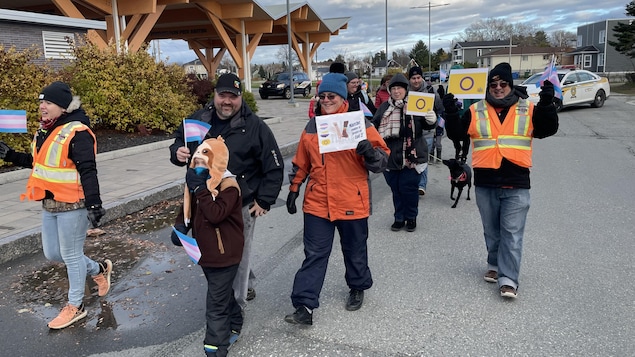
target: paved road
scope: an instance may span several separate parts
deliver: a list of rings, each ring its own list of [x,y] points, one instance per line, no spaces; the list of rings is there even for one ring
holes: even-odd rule
[[[248,305],[243,335],[229,355],[236,356],[571,356],[635,356],[635,269],[633,257],[635,250],[634,217],[635,127],[627,97],[612,97],[602,109],[578,108],[562,111],[560,132],[554,137],[536,141],[532,185],[532,206],[528,219],[518,300],[502,301],[494,286],[481,280],[485,269],[485,250],[475,202],[462,199],[456,209],[450,209],[448,173],[444,166],[431,167],[429,193],[421,200],[419,225],[416,233],[390,232],[392,206],[389,189],[381,176],[373,176],[374,215],[370,219],[369,257],[375,283],[359,312],[348,312],[343,308],[347,291],[339,244],[335,243],[319,309],[315,311],[314,326],[303,329],[283,322],[284,315],[292,311],[289,298],[293,277],[302,260],[302,215],[288,215],[282,204],[288,188],[283,187],[279,206],[257,222],[254,252],[258,279],[257,297]],[[50,333],[45,327],[45,308],[28,306],[34,312],[18,314],[19,306],[3,298],[2,326],[12,325],[1,330],[4,351],[16,356],[202,356],[204,296],[204,278],[197,267],[192,267],[182,252],[169,246],[163,253],[152,256],[116,282],[107,299],[111,310],[100,308],[98,302],[91,302],[87,322],[59,333]],[[147,240],[165,241],[167,229],[144,236]],[[110,324],[100,328],[100,316],[110,316]],[[13,268],[27,273],[32,270],[31,264]],[[0,278],[3,286],[11,281]]]

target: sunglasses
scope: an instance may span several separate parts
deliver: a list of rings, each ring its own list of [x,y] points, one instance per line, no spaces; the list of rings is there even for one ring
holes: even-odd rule
[[[492,89],[494,89],[498,87],[499,85],[501,88],[505,88],[509,85],[508,84],[507,82],[500,81],[502,82],[494,82],[489,84],[489,87]]]
[[[329,95],[322,94],[318,96],[320,100],[324,100],[324,99],[328,98],[328,100],[333,101],[336,97],[338,95],[332,94],[327,94]]]

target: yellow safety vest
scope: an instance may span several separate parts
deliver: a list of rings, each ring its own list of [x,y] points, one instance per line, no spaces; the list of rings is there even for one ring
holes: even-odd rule
[[[471,121],[468,133],[472,139],[472,165],[476,168],[491,168],[496,169],[500,168],[503,157],[511,162],[522,167],[529,168],[532,164],[532,140],[533,128],[532,117],[534,105],[526,99],[521,99],[510,108],[502,124],[495,109],[483,99],[470,107],[471,115]]]
[[[96,155],[96,139],[91,130],[85,125],[78,121],[74,121],[54,128],[38,152],[36,148],[36,138],[32,141],[33,163],[33,168],[27,183],[26,192],[20,196],[20,200],[41,200],[45,198],[46,191],[52,192],[56,201],[70,203],[75,203],[84,198],[84,192],[77,169],[74,162],[68,158],[71,141],[77,132],[87,130],[95,138],[94,151]]]

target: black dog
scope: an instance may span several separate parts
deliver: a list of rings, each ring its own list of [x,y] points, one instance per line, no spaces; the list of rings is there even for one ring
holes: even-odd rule
[[[455,203],[450,207],[456,208],[457,204],[462,193],[463,189],[467,184],[468,188],[467,195],[467,200],[470,200],[470,190],[472,185],[471,181],[472,177],[472,172],[471,168],[468,164],[460,162],[455,159],[451,159],[447,160],[443,160],[443,164],[449,167],[450,171],[451,189],[451,199],[455,200]],[[456,187],[458,190],[458,194],[456,200],[454,197],[454,191]]]

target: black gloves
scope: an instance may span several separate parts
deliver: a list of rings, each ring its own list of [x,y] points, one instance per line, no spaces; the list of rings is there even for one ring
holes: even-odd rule
[[[186,184],[191,192],[192,192],[196,193],[198,189],[203,188],[205,188],[206,178],[198,174],[197,173],[193,168],[188,168],[186,175]]]
[[[356,150],[356,154],[363,156],[368,160],[370,160],[374,158],[374,150],[369,140],[366,139],[359,141]]]
[[[286,203],[287,209],[289,214],[294,214],[298,211],[297,210],[295,202],[299,195],[299,193],[297,192],[290,191],[287,197]]]
[[[540,98],[538,105],[545,106],[552,104],[555,94],[554,87],[552,83],[548,80],[545,80],[542,86],[541,85],[541,90],[539,94]]]
[[[99,226],[99,222],[106,212],[104,208],[103,208],[101,204],[95,204],[88,207],[87,208],[88,214],[87,214],[89,221],[90,221],[93,228],[97,228]]]
[[[189,228],[183,224],[179,224],[175,224],[174,227],[177,231],[186,235],[188,234]],[[177,234],[173,231],[171,233],[171,239],[172,243],[176,246],[182,246],[182,244]]]
[[[8,152],[12,150],[7,144],[2,141],[0,141],[0,159],[5,159],[8,153]]]
[[[453,114],[458,112],[458,109],[454,95],[451,93],[449,93],[444,96],[442,100],[445,111],[448,114]]]

